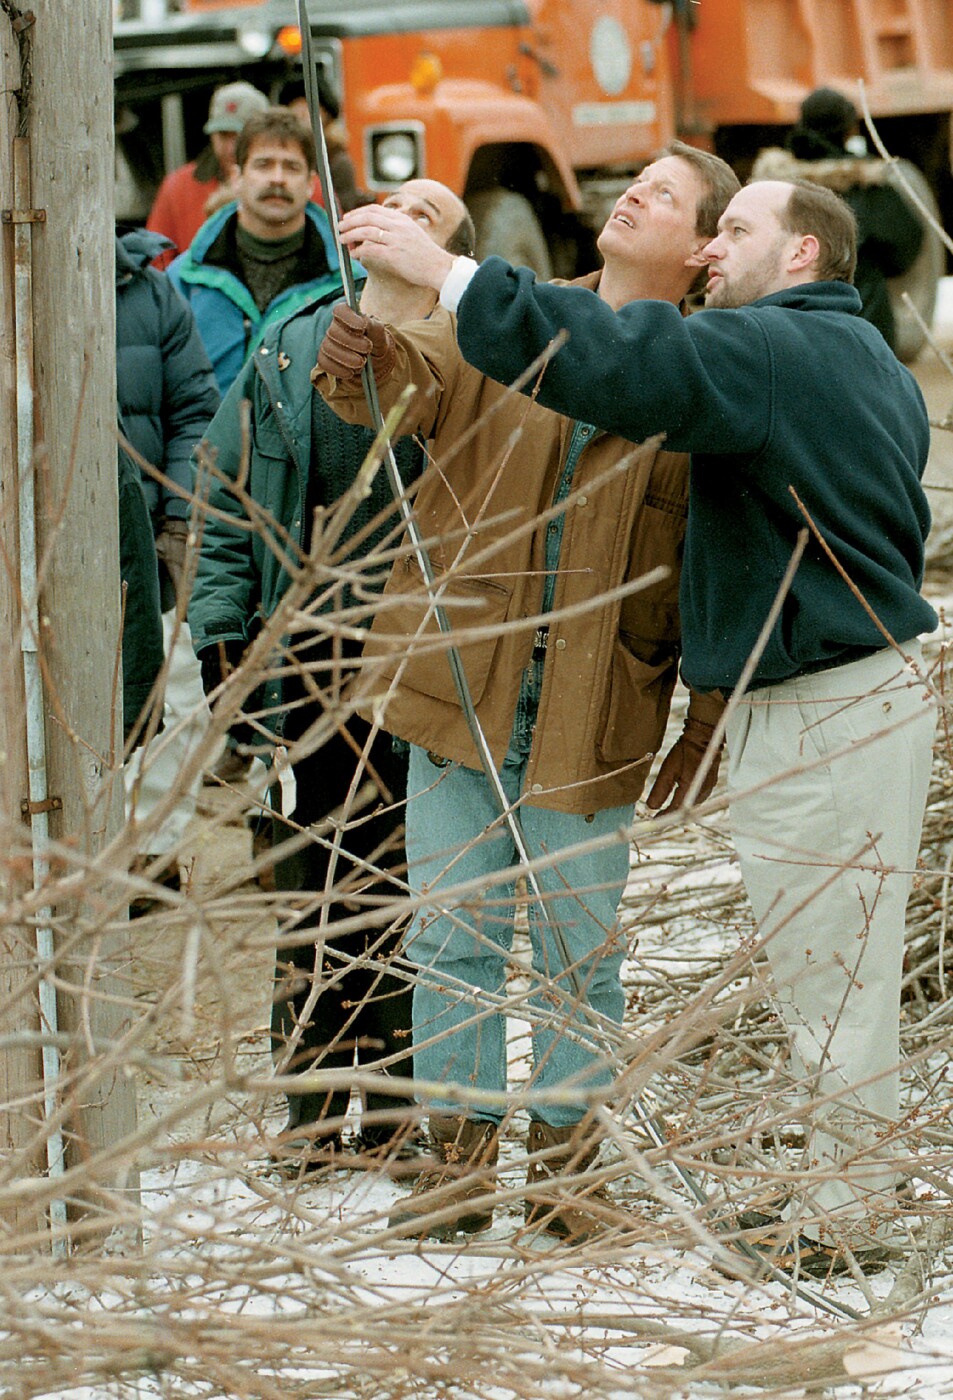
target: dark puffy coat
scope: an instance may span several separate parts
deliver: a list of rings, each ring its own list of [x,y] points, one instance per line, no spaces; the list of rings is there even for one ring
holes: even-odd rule
[[[136,231],[116,240],[117,320],[117,390],[119,410],[129,440],[138,453],[190,495],[192,486],[191,454],[219,405],[219,393],[190,309],[165,275],[147,266],[169,244],[167,239],[147,231]],[[143,486],[156,532],[163,517],[188,519],[189,501],[143,474]]]
[[[116,240],[117,400],[119,431],[145,460],[157,466],[190,494],[192,485],[191,453],[218,406],[218,391],[190,311],[164,275],[146,264],[169,243],[158,235],[136,231]],[[165,517],[187,518],[189,502],[143,473],[121,446],[118,461],[119,483],[120,571],[127,588],[122,650],[124,729],[127,737],[149,695],[164,661],[158,565],[154,539]]]
[[[123,714],[124,739],[128,740],[162,668],[164,654],[157,560],[149,513],[142,487],[139,469],[121,446],[118,455],[120,576],[127,589],[122,640]],[[118,424],[120,433],[125,433],[121,418]]]

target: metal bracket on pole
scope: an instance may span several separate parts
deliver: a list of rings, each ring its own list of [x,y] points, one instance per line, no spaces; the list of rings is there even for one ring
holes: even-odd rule
[[[43,209],[26,209],[22,210],[12,209],[3,209],[0,213],[0,222],[8,225],[46,223],[47,211]]]
[[[60,797],[52,796],[38,801],[32,801],[27,798],[21,799],[20,806],[21,815],[25,820],[37,814],[63,810],[63,803]]]

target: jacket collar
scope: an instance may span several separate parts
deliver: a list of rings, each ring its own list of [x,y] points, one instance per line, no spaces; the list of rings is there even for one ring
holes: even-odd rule
[[[129,281],[133,275],[163,252],[174,247],[172,241],[160,234],[149,230],[142,229],[129,232],[115,239],[116,276],[118,284]]]
[[[201,264],[227,222],[236,215],[238,207],[237,201],[230,201],[208,219],[197,232],[185,256],[194,264]],[[305,212],[320,236],[325,249],[329,268],[333,272],[339,270],[339,259],[329,220],[323,208],[309,200]]]
[[[860,314],[861,299],[855,287],[842,281],[822,281],[803,284],[760,298],[741,310],[775,306],[798,310],[839,312],[854,315]]]

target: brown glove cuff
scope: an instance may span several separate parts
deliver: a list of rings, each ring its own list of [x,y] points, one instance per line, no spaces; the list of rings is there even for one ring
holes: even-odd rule
[[[688,713],[685,720],[681,737],[686,744],[703,753],[708,748],[714,734],[716,726],[699,719]]]
[[[690,689],[687,713],[689,719],[712,726],[716,725],[724,710],[726,702],[720,691],[700,692]]]
[[[372,345],[371,360],[375,381],[380,383],[390,374],[394,367],[397,358],[396,345],[393,335],[387,326],[373,318],[367,320],[367,333]]]

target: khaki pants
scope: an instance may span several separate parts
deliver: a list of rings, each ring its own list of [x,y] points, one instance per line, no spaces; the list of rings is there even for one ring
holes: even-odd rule
[[[807,1097],[827,1099],[812,1113],[803,1200],[792,1202],[791,1214],[830,1217],[859,1239],[860,1222],[895,1185],[890,1136],[898,1117],[899,1009],[906,906],[916,860],[929,781],[936,713],[934,701],[892,648],[855,662],[752,692],[733,715],[727,731],[732,828],[743,877],[765,946],[780,1007],[792,1039],[794,1065]],[[901,649],[921,665],[920,644],[908,641]]]

